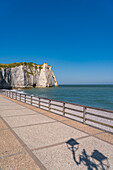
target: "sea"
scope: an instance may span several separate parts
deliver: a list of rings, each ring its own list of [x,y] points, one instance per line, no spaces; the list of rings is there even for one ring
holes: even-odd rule
[[[59,85],[59,87],[41,88],[37,88],[27,89],[23,90],[23,93],[25,93],[36,96],[40,96],[38,97],[53,99],[61,101],[74,103],[84,105],[100,108],[109,109],[109,110],[113,110],[113,85]]]

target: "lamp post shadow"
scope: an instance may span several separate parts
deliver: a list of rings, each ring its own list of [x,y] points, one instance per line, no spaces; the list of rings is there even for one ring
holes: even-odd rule
[[[102,153],[97,150],[93,150],[92,154],[90,155],[89,156],[84,148],[81,153],[80,155],[79,153],[79,156],[78,161],[77,161],[75,153],[79,148],[79,143],[75,140],[72,138],[66,142],[67,146],[68,149],[71,150],[73,157],[73,159],[77,166],[78,166],[83,163],[87,168],[89,170],[101,170],[99,169],[104,170],[108,170],[110,168],[108,158],[102,154]]]

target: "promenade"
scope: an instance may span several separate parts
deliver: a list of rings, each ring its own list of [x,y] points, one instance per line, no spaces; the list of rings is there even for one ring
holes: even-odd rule
[[[9,98],[4,96],[0,95],[0,170],[18,170],[22,170],[26,169],[35,170],[39,169],[44,170],[44,169],[53,170],[73,170],[77,169],[88,170],[102,170],[113,169],[113,134],[108,133],[92,127],[72,120],[67,118],[35,107]]]

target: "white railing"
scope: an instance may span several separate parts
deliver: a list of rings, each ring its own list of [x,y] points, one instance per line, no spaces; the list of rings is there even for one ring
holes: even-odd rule
[[[55,100],[51,99],[43,98],[26,94],[14,92],[9,90],[1,90],[1,93],[6,96],[15,100],[21,101],[22,102],[48,111],[64,116],[72,119],[83,123],[88,125],[93,126],[100,129],[113,133],[113,111],[111,110],[103,109],[82,105],[71,103],[60,101]]]

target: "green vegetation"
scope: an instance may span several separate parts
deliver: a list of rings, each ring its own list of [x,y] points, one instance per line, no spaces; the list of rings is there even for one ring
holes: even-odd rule
[[[32,62],[27,62],[29,63],[25,62],[21,62],[19,63],[13,62],[15,63],[7,64],[0,64],[0,71],[2,67],[3,68],[11,68],[18,67],[22,65],[26,66],[24,68],[24,70],[28,77],[30,77],[30,75],[33,75],[33,69],[34,67],[37,71],[37,68],[39,68],[38,75],[40,75],[41,69],[43,69],[42,65],[43,67],[43,64],[36,64]]]
[[[26,70],[24,70],[25,73],[33,75],[33,72],[29,72]]]
[[[37,66],[35,66],[35,69],[37,69]]]
[[[22,63],[17,63],[5,64],[0,64],[0,68],[10,68],[17,67],[21,65],[26,65],[26,62],[20,62]]]
[[[0,69],[3,68],[12,68],[17,67],[23,65],[28,66],[30,68],[34,67],[34,65],[36,70],[37,68],[37,64],[36,64],[32,62],[27,62],[29,63],[25,62],[18,63],[14,62],[16,63],[6,64],[0,64]],[[43,64],[39,64],[39,67],[43,66],[41,65]],[[41,67],[40,71],[42,69]]]
[[[40,72],[42,68],[43,68],[41,64],[40,64],[39,68]]]

